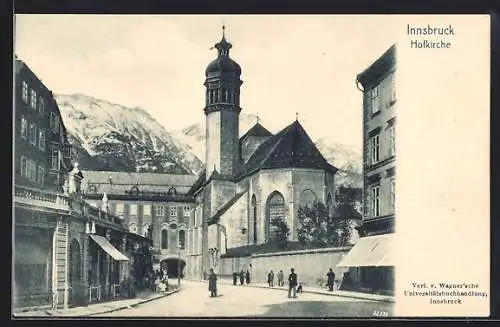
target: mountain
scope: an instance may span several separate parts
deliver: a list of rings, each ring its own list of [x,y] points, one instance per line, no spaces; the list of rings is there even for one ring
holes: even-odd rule
[[[121,171],[141,171],[180,174],[197,174],[203,167],[202,161],[187,147],[177,140],[143,109],[137,107],[131,108],[101,100],[80,94],[55,95],[65,125],[68,132],[68,138],[73,147],[74,155],[83,169],[97,169]]]
[[[362,160],[360,150],[352,146],[331,142],[325,139],[318,139],[315,143],[318,148],[327,160],[333,165],[339,169],[337,173],[337,180],[338,184],[348,187],[362,187],[363,180],[362,177]],[[187,147],[201,160],[205,161],[205,128],[204,124],[194,124],[179,130],[172,132],[173,136]],[[254,125],[257,120],[257,116],[250,114],[240,113],[240,137]]]

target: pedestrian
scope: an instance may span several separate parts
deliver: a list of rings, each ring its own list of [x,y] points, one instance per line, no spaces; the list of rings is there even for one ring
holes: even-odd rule
[[[271,270],[268,274],[268,281],[269,287],[273,287],[274,285],[274,272]]]
[[[294,271],[294,268],[291,268],[291,273],[289,274],[288,281],[289,288],[288,289],[288,298],[291,298],[293,293],[293,298],[296,298],[296,292],[297,280],[298,276],[297,275]]]
[[[217,295],[217,277],[212,267],[210,270],[210,272],[208,278],[209,283],[209,287],[210,297],[216,297]]]
[[[250,284],[250,273],[248,269],[245,274],[245,276],[246,284]]]
[[[242,269],[239,274],[240,285],[244,285],[244,280],[245,274],[243,270],[244,269]]]
[[[237,272],[233,272],[233,285],[237,285],[238,274]]]
[[[328,273],[327,274],[327,283],[329,290],[329,291],[333,291],[334,282],[335,278],[335,274],[332,269],[333,268],[330,268]]]
[[[284,274],[282,270],[281,269],[278,273],[278,286],[284,286]]]

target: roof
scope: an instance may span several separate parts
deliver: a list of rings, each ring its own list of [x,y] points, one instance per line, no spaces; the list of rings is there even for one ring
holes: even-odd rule
[[[217,222],[222,215],[230,208],[246,193],[248,193],[245,191],[237,194],[232,198],[216,212],[216,214],[210,218],[209,217],[208,224],[210,225]]]
[[[245,165],[242,172],[238,177],[239,178],[249,175],[261,169],[290,168],[303,168],[322,169],[336,174],[338,169],[330,164],[326,160],[298,121],[297,120],[261,144],[259,148],[254,152]]]
[[[387,50],[374,62],[367,68],[356,77],[357,82],[361,83],[365,89],[369,88],[394,67],[396,63],[396,45],[394,44]]]
[[[270,137],[274,135],[264,127],[258,122],[254,125],[254,126],[247,131],[240,139],[240,142],[242,142],[247,138],[252,136],[259,137]]]
[[[83,175],[83,183],[87,190],[91,186],[95,187],[94,192],[98,193],[119,194],[124,194],[131,191],[132,187],[137,187],[139,191],[156,192],[166,192],[173,187],[177,193],[187,193],[197,178],[195,175],[184,175],[166,174],[144,173],[124,172],[102,171],[90,171],[82,171]]]
[[[188,194],[192,194],[196,192],[197,190],[203,186],[206,179],[206,169],[203,169],[199,175],[198,176],[195,182],[191,187],[188,192]]]

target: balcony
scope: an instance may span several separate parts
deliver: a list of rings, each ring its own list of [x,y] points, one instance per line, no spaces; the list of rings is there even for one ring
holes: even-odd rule
[[[37,189],[16,185],[14,189],[14,205],[21,205],[42,211],[49,209],[68,215],[85,219],[93,219],[98,224],[126,230],[122,223],[122,219],[116,216],[107,213],[96,207],[91,205],[79,197],[70,196],[44,190]]]

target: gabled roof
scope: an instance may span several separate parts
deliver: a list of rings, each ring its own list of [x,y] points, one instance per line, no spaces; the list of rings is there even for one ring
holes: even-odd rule
[[[215,213],[215,215],[210,218],[209,217],[208,224],[210,225],[216,223],[225,212],[229,209],[246,193],[248,193],[245,191],[237,194],[232,198]]]
[[[254,126],[247,131],[240,139],[240,143],[244,141],[247,138],[252,136],[261,137],[270,137],[274,135],[264,127],[258,122],[254,125]]]
[[[322,169],[336,174],[338,169],[328,163],[304,129],[298,121],[294,122],[261,144],[259,148],[254,152],[245,165],[242,172],[238,177],[239,178],[249,175],[261,169],[290,168],[303,168]]]
[[[188,194],[194,194],[197,190],[203,186],[206,178],[206,169],[203,169],[199,175],[195,182],[191,187],[188,192]]]

